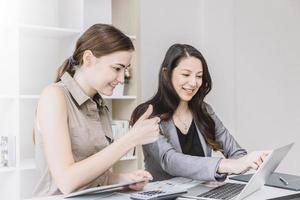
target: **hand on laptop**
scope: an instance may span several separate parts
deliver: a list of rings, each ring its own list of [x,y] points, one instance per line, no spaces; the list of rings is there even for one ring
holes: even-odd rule
[[[220,173],[236,174],[240,174],[245,172],[251,169],[257,170],[266,158],[270,152],[271,151],[254,151],[238,159],[222,159],[219,166],[218,171]]]
[[[119,184],[120,183],[136,181],[140,181],[140,182],[133,184],[129,185],[129,188],[133,190],[142,190],[148,181],[153,179],[152,175],[148,172],[144,170],[139,170],[135,171],[132,171],[134,172],[120,174]]]
[[[238,160],[242,162],[245,166],[248,166],[248,169],[252,169],[257,170],[259,167],[267,157],[269,155],[270,151],[254,151],[244,156],[239,159]]]

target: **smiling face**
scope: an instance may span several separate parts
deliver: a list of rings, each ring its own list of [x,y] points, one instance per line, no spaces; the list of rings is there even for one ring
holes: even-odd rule
[[[124,84],[125,70],[129,67],[132,56],[132,51],[119,51],[97,58],[93,56],[90,61],[90,65],[87,70],[88,76],[88,81],[91,88],[102,94],[109,96],[113,95],[113,91],[117,84]]]
[[[190,56],[189,57],[183,58],[179,63],[174,69],[172,73],[172,83],[175,90],[180,98],[180,100],[186,102],[190,101],[195,94],[196,94],[202,84],[202,81],[203,69],[201,61],[197,58]]]

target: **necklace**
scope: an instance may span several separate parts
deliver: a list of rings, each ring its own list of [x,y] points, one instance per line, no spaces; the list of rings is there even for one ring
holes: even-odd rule
[[[188,124],[182,120],[181,119],[178,115],[177,117],[178,121],[183,125],[184,132],[186,132],[188,129]]]

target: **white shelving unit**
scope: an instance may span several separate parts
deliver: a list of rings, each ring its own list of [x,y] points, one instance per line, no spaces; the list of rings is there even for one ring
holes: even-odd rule
[[[32,133],[36,106],[42,90],[45,86],[53,82],[55,78],[56,70],[66,58],[70,56],[74,49],[76,40],[85,29],[95,23],[106,23],[115,25],[126,33],[133,41],[136,45],[137,40],[136,33],[132,28],[132,21],[128,30],[125,26],[123,17],[115,13],[122,13],[127,12],[128,16],[132,15],[131,10],[127,7],[134,7],[136,0],[131,0],[124,2],[112,0],[30,0],[23,1],[18,0],[7,1],[13,17],[9,16],[6,25],[0,19],[0,42],[7,48],[5,52],[0,54],[0,59],[5,62],[0,65],[0,70],[5,73],[0,73],[0,135],[7,135],[15,137],[16,141],[15,143],[16,157],[14,166],[0,168],[0,199],[10,199],[14,200],[21,199],[30,198],[37,179],[35,171],[36,169],[34,158],[34,147]],[[129,120],[130,115],[137,104],[139,98],[139,94],[137,89],[138,79],[137,58],[135,57],[132,63],[132,77],[123,96],[104,97],[112,109],[112,119],[123,120]],[[138,157],[135,155],[122,158],[115,166],[115,170],[120,171],[128,171],[137,168],[137,163]],[[0,7],[0,15],[5,15],[9,12],[3,12]]]
[[[0,136],[6,136],[18,139],[18,91],[18,79],[15,77],[18,73],[18,57],[17,59],[18,51],[18,32],[17,25],[18,21],[17,12],[17,2],[13,0],[11,1],[1,1],[0,10],[0,42],[2,47],[0,51],[0,58],[1,62],[0,69],[1,70],[0,77]],[[17,169],[18,163],[8,163],[8,167],[0,168],[0,199],[17,199],[19,192],[18,182],[19,178]]]

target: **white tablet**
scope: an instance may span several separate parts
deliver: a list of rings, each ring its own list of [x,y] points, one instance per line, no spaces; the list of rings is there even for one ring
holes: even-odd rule
[[[136,181],[132,181],[124,183],[109,185],[105,186],[95,187],[79,191],[75,192],[69,194],[64,196],[64,198],[74,197],[76,196],[87,195],[98,194],[108,192],[120,191],[124,189],[130,185],[136,183],[138,183],[148,181],[152,179],[147,178],[143,178],[143,179]]]

